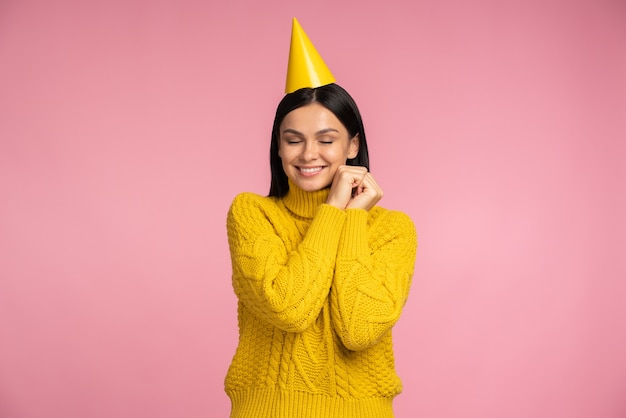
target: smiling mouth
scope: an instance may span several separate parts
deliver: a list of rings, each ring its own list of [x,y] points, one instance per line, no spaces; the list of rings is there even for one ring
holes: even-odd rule
[[[317,167],[298,167],[298,170],[303,174],[312,175],[317,173],[321,171],[324,167],[323,166],[319,166]]]

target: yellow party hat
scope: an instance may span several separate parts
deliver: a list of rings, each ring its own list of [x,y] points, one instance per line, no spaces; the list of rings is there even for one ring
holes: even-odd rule
[[[291,93],[299,89],[307,87],[314,88],[333,83],[335,79],[312,43],[300,25],[296,18],[293,18],[291,41],[286,83],[285,93]]]

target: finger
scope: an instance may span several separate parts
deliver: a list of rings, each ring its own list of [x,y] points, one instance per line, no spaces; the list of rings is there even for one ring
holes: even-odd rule
[[[347,175],[347,176],[362,175],[366,173],[367,173],[367,169],[365,167],[357,166],[351,166],[343,165],[338,168],[337,171],[336,175],[342,176]]]
[[[354,196],[355,188],[358,184],[364,171],[364,167],[348,166],[339,166],[333,179],[327,203],[340,208],[345,208],[351,198]]]
[[[358,183],[357,187],[362,191],[366,189],[370,189],[374,187],[375,186],[375,182],[373,182],[373,178],[370,174],[366,172],[360,179]]]
[[[383,196],[382,190],[373,177],[371,173],[367,173],[363,178],[359,186],[355,189],[355,193],[353,194],[353,198],[348,204],[347,208],[361,208],[367,210],[371,209]]]

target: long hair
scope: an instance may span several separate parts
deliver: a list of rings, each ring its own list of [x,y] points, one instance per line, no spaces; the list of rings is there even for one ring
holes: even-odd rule
[[[280,126],[285,116],[290,112],[301,107],[315,102],[320,104],[332,112],[346,128],[350,138],[359,135],[359,149],[355,158],[347,160],[346,165],[363,166],[369,170],[369,158],[365,133],[361,115],[355,102],[348,92],[335,83],[315,88],[303,88],[284,96],[277,108],[271,136],[270,155],[271,182],[269,196],[282,197],[288,193],[289,189],[288,178],[283,169],[281,159],[278,154]]]

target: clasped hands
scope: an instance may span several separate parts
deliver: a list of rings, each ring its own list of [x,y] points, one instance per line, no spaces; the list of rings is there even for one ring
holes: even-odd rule
[[[341,209],[361,208],[359,209],[369,210],[375,206],[378,201],[383,197],[383,191],[365,167],[342,165],[336,170],[326,203]]]

